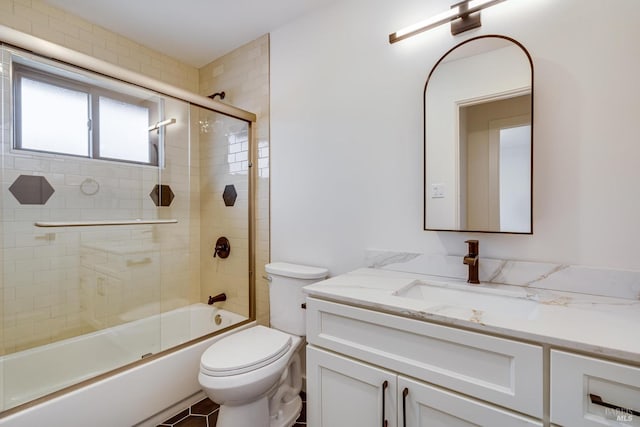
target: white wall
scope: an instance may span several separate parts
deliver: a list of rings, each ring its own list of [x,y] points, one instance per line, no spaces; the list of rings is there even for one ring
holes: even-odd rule
[[[472,237],[481,239],[481,256],[568,263],[638,270],[636,248],[640,233],[640,174],[637,124],[640,117],[640,44],[640,29],[635,22],[640,13],[640,2],[633,0],[510,0],[483,12],[483,28],[454,37],[445,26],[393,45],[387,44],[388,33],[449,8],[451,1],[397,0],[344,0],[281,28],[271,34],[272,259],[328,266],[333,275],[361,266],[365,247],[452,254],[465,252],[464,240]],[[533,236],[460,233],[423,231],[422,136],[422,96],[424,83],[431,67],[443,53],[463,39],[482,34],[503,34],[517,39],[529,50],[534,62],[534,232]]]

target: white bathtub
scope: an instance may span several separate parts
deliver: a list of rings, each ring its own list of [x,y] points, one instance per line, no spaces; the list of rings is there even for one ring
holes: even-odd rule
[[[0,358],[1,400],[4,410],[140,359],[144,355],[161,351],[245,320],[242,316],[199,303],[190,306],[127,323],[108,329],[19,352]],[[132,425],[198,391],[197,376],[200,354],[220,336],[216,336],[178,351],[1,419],[0,425],[44,425],[56,419],[55,425],[91,425],[98,426]],[[103,425],[95,418],[101,411],[92,407],[107,408]],[[85,410],[90,417],[86,424],[79,423],[78,414]],[[63,407],[73,412],[73,417],[66,421]],[[220,315],[221,324],[216,325],[215,316]],[[85,402],[91,394],[97,401]],[[126,404],[140,408],[125,409]]]

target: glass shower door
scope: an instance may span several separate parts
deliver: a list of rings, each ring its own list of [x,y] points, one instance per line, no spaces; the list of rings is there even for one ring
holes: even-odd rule
[[[2,263],[0,316],[2,381],[2,409],[7,409],[135,361],[160,350],[161,249],[157,239],[162,227],[171,227],[174,223],[153,223],[164,216],[160,165],[153,164],[153,156],[133,159],[122,147],[109,151],[110,141],[123,139],[121,128],[109,133],[106,126],[121,127],[130,135],[131,124],[114,112],[125,107],[148,111],[149,121],[137,120],[138,140],[155,142],[157,150],[162,150],[162,138],[157,135],[148,138],[150,124],[160,121],[162,110],[150,115],[148,105],[162,106],[162,99],[153,93],[46,61],[29,54],[2,49],[2,137],[0,202],[2,207],[0,222],[2,233],[0,257]],[[88,129],[87,154],[69,153],[65,146],[55,143],[69,124],[60,120],[49,120],[48,111],[54,116],[55,99],[50,100],[47,109],[29,112],[31,96],[17,89],[31,78],[40,80],[40,74],[46,75],[42,84],[49,91],[73,77],[84,83],[75,91],[86,93],[80,99],[95,116]],[[182,101],[183,115],[188,119],[188,104]],[[32,144],[43,139],[55,146]],[[98,121],[106,128],[95,133]],[[119,103],[105,102],[105,94]],[[14,120],[19,111],[24,121]],[[187,189],[184,204],[189,206]],[[37,127],[36,134],[27,132]],[[188,144],[188,131],[183,140]]]
[[[1,70],[0,193],[0,412],[132,363],[247,320],[252,316],[252,222],[250,156],[250,123],[199,106],[12,49],[0,48]],[[21,67],[24,81],[47,74],[43,87],[61,85],[87,106],[87,130],[77,139],[89,141],[80,154],[58,145],[52,148],[46,144],[64,133],[65,119],[43,120],[54,105],[15,121],[17,84],[15,67]],[[227,258],[214,251],[219,238],[227,237],[231,249]],[[36,126],[40,145],[29,145],[34,139],[17,127]],[[227,300],[207,305],[209,297],[225,293]],[[82,83],[64,86],[71,77]],[[22,135],[18,145],[16,135]]]

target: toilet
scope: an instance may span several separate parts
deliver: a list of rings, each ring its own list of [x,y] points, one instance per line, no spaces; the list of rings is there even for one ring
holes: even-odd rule
[[[212,344],[202,355],[198,379],[202,388],[209,398],[220,405],[217,427],[292,427],[299,415],[303,404],[299,396],[302,385],[302,370],[299,352],[304,345],[305,325],[304,295],[302,287],[326,278],[328,274],[328,269],[278,262],[264,266],[269,278],[270,314],[271,327],[255,326],[235,333]]]

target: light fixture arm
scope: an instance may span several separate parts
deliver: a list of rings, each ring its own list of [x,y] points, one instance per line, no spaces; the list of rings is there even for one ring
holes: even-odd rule
[[[452,35],[456,35],[461,33],[481,26],[481,17],[480,12],[470,13],[468,10],[468,1],[464,1],[455,5],[451,6],[451,8],[458,8],[460,16],[460,18],[455,20],[451,21],[451,31]]]
[[[480,21],[479,14],[472,16],[471,15],[486,8],[506,0],[468,0],[452,5],[450,10],[442,13],[390,34],[388,42],[392,44],[431,29],[450,22],[452,23],[452,32],[454,35],[480,26]],[[452,22],[460,19],[460,22]]]

